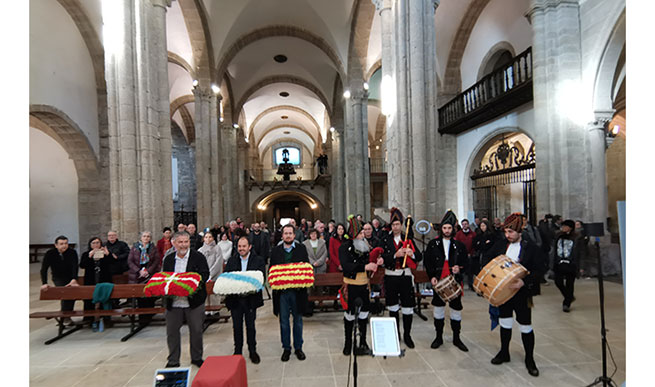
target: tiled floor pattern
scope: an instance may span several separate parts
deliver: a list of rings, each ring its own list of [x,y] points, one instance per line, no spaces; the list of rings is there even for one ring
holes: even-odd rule
[[[465,354],[453,346],[450,328],[447,323],[445,334],[445,345],[435,351],[429,347],[434,335],[431,308],[424,312],[429,318],[427,322],[415,317],[412,335],[417,346],[401,358],[359,358],[359,386],[584,386],[592,382],[601,372],[601,352],[597,281],[583,279],[576,282],[576,300],[569,314],[561,312],[561,298],[554,284],[543,288],[541,296],[535,298],[533,321],[536,337],[535,359],[541,374],[538,378],[531,377],[525,368],[520,333],[515,326],[511,347],[511,362],[496,367],[489,362],[499,348],[499,332],[489,330],[488,304],[471,292],[465,292],[462,339],[471,350]],[[163,321],[147,328],[126,342],[119,340],[129,329],[125,323],[97,334],[86,328],[48,346],[42,343],[57,333],[53,320],[32,320],[30,324],[30,386],[151,386],[154,370],[165,366],[167,353]],[[271,301],[266,301],[265,306],[258,311],[257,325],[258,351],[263,360],[258,366],[247,361],[249,386],[296,386],[311,383],[312,387],[347,386],[349,359],[341,354],[343,343],[342,313],[318,313],[304,320],[304,349],[308,359],[301,363],[293,356],[287,364],[280,361],[279,325],[272,313]],[[612,379],[621,384],[625,379],[625,319],[623,289],[620,284],[605,283],[608,337],[618,369]],[[233,354],[232,329],[231,323],[211,325],[204,334],[204,356]],[[58,309],[58,303],[38,301],[38,265],[30,265],[30,311]],[[182,366],[189,366],[188,334],[185,326],[182,331],[183,337]],[[609,372],[615,370],[610,361]],[[192,376],[198,368],[192,367]],[[79,301],[75,308],[83,307]]]

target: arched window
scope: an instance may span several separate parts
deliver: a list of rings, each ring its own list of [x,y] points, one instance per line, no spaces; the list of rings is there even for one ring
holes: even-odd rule
[[[283,157],[284,159],[283,153],[285,149],[288,150],[289,163],[295,165],[300,165],[300,149],[293,147],[280,147],[275,150],[275,164],[278,165],[284,163]]]

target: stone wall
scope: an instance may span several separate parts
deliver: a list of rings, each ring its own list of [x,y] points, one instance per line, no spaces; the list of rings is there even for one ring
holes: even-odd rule
[[[193,211],[197,209],[196,194],[196,176],[195,149],[194,144],[187,144],[184,136],[181,130],[176,124],[172,122],[172,154],[177,160],[178,196],[176,201],[174,197],[174,210],[178,211],[182,210],[182,205],[185,211]]]

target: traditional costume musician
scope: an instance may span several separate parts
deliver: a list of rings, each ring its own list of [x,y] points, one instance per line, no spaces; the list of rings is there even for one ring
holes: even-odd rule
[[[366,271],[375,272],[378,263],[383,264],[381,256],[382,248],[372,249],[365,238],[362,229],[363,223],[352,215],[348,217],[349,223],[348,236],[350,237],[339,247],[339,257],[343,270],[343,278],[346,291],[341,293],[342,298],[347,297],[347,307],[344,307],[344,327],[345,341],[343,355],[350,355],[353,345],[352,336],[355,319],[357,319],[360,336],[359,346],[355,350],[357,355],[364,355],[369,353],[369,348],[366,342],[367,325],[370,308],[370,300],[369,277]],[[357,300],[362,300],[360,304]]]
[[[448,210],[441,222],[440,229],[441,236],[429,242],[425,252],[425,267],[428,275],[434,288],[439,281],[453,274],[456,283],[461,285],[464,270],[467,260],[467,250],[464,244],[454,239],[455,227],[457,219],[454,213]],[[468,349],[461,340],[459,335],[461,330],[462,310],[461,293],[456,297],[448,302],[450,309],[450,321],[453,334],[453,345],[467,353]],[[435,349],[443,345],[443,330],[445,322],[445,302],[435,290],[432,301],[434,322],[436,337],[431,344],[431,348]]]
[[[400,330],[399,319],[399,314],[402,304],[403,326],[403,340],[409,348],[414,348],[414,344],[410,335],[414,310],[413,309],[416,304],[414,288],[414,279],[411,271],[422,258],[420,251],[416,249],[412,238],[408,235],[411,218],[408,217],[406,225],[403,221],[403,214],[395,207],[391,209],[390,223],[392,231],[387,234],[382,244],[384,250],[383,255],[385,271],[384,282],[386,306],[390,313],[398,322],[398,330]]]
[[[503,254],[509,257],[514,261],[519,263],[529,271],[529,275],[511,285],[519,288],[518,292],[510,299],[499,307],[499,317],[501,348],[497,355],[491,360],[491,364],[500,364],[510,361],[509,347],[512,333],[513,319],[514,312],[520,329],[525,353],[525,364],[531,376],[538,376],[539,372],[534,361],[533,355],[535,342],[535,337],[531,323],[531,312],[532,296],[539,293],[539,280],[543,270],[543,258],[541,250],[532,242],[521,238],[521,234],[523,227],[523,220],[520,213],[512,213],[505,221],[503,225],[505,233],[505,238],[498,240],[482,259],[481,265],[485,265],[490,260],[499,255]]]

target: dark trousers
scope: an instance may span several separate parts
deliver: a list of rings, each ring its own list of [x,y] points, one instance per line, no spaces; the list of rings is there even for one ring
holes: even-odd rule
[[[256,313],[256,309],[249,308],[248,303],[246,299],[240,299],[238,303],[231,309],[231,315],[233,323],[234,353],[237,354],[242,354],[243,340],[243,321],[245,320],[248,348],[249,352],[256,352],[256,331],[255,327]]]
[[[576,278],[575,274],[563,273],[555,272],[555,283],[560,291],[564,298],[563,305],[569,306],[573,300],[574,294],[574,283]]]
[[[467,281],[469,288],[472,288],[474,280],[474,277],[479,273],[480,269],[480,260],[479,256],[471,256],[469,259],[469,264],[467,270]]]
[[[60,304],[61,306],[61,311],[73,311],[74,309],[75,300],[61,300]],[[70,284],[71,279],[59,279],[53,278],[53,283],[54,281],[55,286],[66,286],[69,282]]]
[[[189,328],[190,338],[190,353],[192,361],[198,361],[202,360],[203,350],[203,326],[205,314],[205,306],[204,303],[195,308],[172,308],[165,311],[167,342],[169,351],[169,355],[167,359],[169,363],[179,363],[181,348],[180,329],[182,326],[185,319]]]
[[[156,299],[149,297],[147,298],[136,298],[137,306],[139,308],[154,308]],[[144,325],[150,323],[154,315],[155,314],[139,314],[138,317],[139,324]]]

